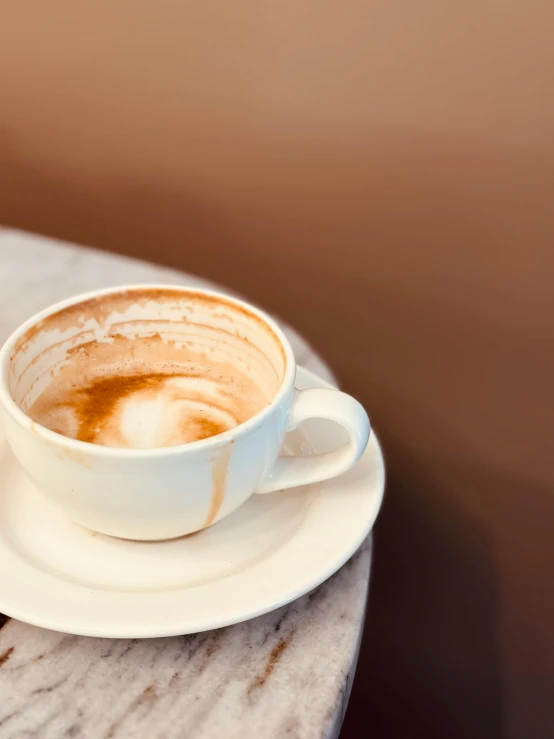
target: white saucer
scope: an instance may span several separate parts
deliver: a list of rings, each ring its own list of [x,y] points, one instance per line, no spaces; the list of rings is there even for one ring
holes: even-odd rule
[[[70,521],[61,510],[42,497],[18,466],[2,433],[0,437],[0,612],[41,627],[79,635],[125,638],[157,637],[193,633],[237,623],[273,610],[308,592],[336,572],[358,548],[371,529],[382,502],[385,475],[382,454],[374,433],[363,457],[352,471],[334,480],[288,491],[250,498],[238,511],[205,531],[168,542],[128,542],[93,533]],[[345,432],[334,424],[312,421],[288,439],[289,450],[298,453],[322,453],[341,444]],[[296,386],[302,388],[327,385],[324,381],[299,367]]]

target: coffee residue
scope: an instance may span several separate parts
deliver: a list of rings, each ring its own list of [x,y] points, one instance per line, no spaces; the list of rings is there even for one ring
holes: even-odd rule
[[[123,313],[133,305],[145,305],[151,302],[203,306],[209,306],[216,311],[219,307],[230,309],[234,315],[240,314],[271,336],[281,351],[282,359],[286,364],[286,356],[281,343],[271,327],[256,314],[239,304],[222,296],[213,296],[197,292],[193,289],[176,286],[150,288],[136,287],[98,296],[75,303],[46,317],[27,330],[17,341],[14,346],[14,354],[29,345],[40,332],[58,329],[62,331],[72,327],[79,328],[87,321],[93,319],[100,325],[105,325],[107,318],[115,313]],[[184,311],[178,320],[181,324],[187,321]],[[219,317],[226,316],[222,311],[214,314]]]
[[[98,379],[89,386],[79,390],[74,401],[66,404],[73,407],[79,426],[76,438],[81,441],[93,443],[99,431],[112,414],[117,403],[122,399],[141,390],[156,388],[163,381],[167,380],[167,374],[159,373],[151,373],[137,376],[118,376]]]
[[[219,452],[219,454],[213,459],[211,464],[212,470],[212,495],[209,509],[203,528],[210,526],[215,520],[220,510],[224,500],[226,489],[229,463],[232,455],[233,446],[233,442],[231,442]]]
[[[152,448],[182,444],[215,436],[244,422],[266,407],[278,389],[286,361],[283,348],[271,328],[259,317],[241,306],[216,297],[179,289],[139,288],[94,298],[68,307],[44,319],[22,336],[14,352],[29,345],[29,361],[10,380],[10,391],[17,403],[35,422],[69,438],[100,445],[131,448]],[[56,331],[53,342],[44,344],[37,352],[32,345],[36,333]],[[255,328],[273,339],[273,356],[267,355],[263,341],[252,340]],[[151,302],[160,303],[159,309],[148,309],[146,316],[138,311],[125,315],[132,306],[146,306]],[[101,337],[97,339],[89,324],[103,326]],[[275,357],[274,346],[280,347],[283,364]],[[64,332],[81,327],[83,332],[65,336]],[[229,326],[221,326],[223,317],[228,318]]]
[[[126,366],[126,373],[102,374],[79,384],[72,365],[66,365],[27,411],[33,420],[60,434],[85,442],[109,446],[133,448],[151,448],[188,443],[218,435],[240,424],[262,409],[269,402],[253,380],[229,365],[214,363],[199,364],[183,362],[180,366],[174,363],[165,366],[165,371],[139,371],[144,368],[139,364],[131,374],[131,366]]]

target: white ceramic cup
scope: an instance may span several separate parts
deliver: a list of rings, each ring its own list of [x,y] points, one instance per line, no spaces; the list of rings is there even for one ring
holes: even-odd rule
[[[0,402],[3,407],[7,437],[14,454],[36,487],[80,524],[92,530],[123,538],[143,540],[165,539],[193,533],[229,515],[255,493],[267,493],[332,478],[350,469],[365,451],[370,430],[367,414],[361,405],[350,396],[333,389],[295,390],[296,364],[290,344],[275,322],[255,307],[213,292],[148,284],[92,292],[59,303],[33,317],[13,333],[0,351]],[[149,449],[114,448],[71,439],[33,422],[25,412],[70,357],[68,351],[92,341],[111,342],[116,334],[131,338],[152,335],[154,331],[165,341],[188,343],[210,353],[216,360],[229,361],[255,378],[272,399],[268,406],[242,424],[219,435],[182,445]],[[350,440],[345,446],[326,454],[310,457],[278,456],[286,433],[309,418],[328,419],[343,426]]]

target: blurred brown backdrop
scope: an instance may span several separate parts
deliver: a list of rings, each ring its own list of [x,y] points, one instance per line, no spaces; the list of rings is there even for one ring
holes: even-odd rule
[[[94,2],[20,0],[2,3],[0,38],[0,222],[171,264],[231,285],[296,325],[332,363],[345,387],[364,401],[386,445],[390,474],[387,502],[378,525],[369,626],[344,736],[543,739],[554,732],[550,704],[553,673],[554,468],[551,431],[554,363],[554,127],[552,9],[546,1],[469,0],[463,3],[284,0],[278,3],[216,0],[98,0]]]

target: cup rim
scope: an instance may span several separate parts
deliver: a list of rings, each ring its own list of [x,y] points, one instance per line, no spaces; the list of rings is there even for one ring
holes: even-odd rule
[[[0,403],[8,414],[21,426],[47,441],[63,448],[94,456],[135,458],[160,457],[188,454],[201,450],[216,448],[234,440],[237,436],[247,434],[259,427],[265,420],[281,404],[292,388],[295,378],[296,364],[292,348],[283,331],[274,319],[262,310],[245,301],[216,290],[184,286],[176,284],[141,283],[137,284],[125,284],[81,293],[53,304],[33,315],[12,332],[0,349]],[[282,347],[285,357],[284,373],[279,389],[269,404],[253,416],[234,428],[212,437],[177,445],[142,449],[105,446],[70,438],[53,431],[34,421],[19,407],[10,394],[8,386],[8,371],[13,349],[20,338],[30,329],[44,319],[71,306],[96,298],[135,290],[168,290],[222,300],[250,313],[262,321],[271,330]]]

